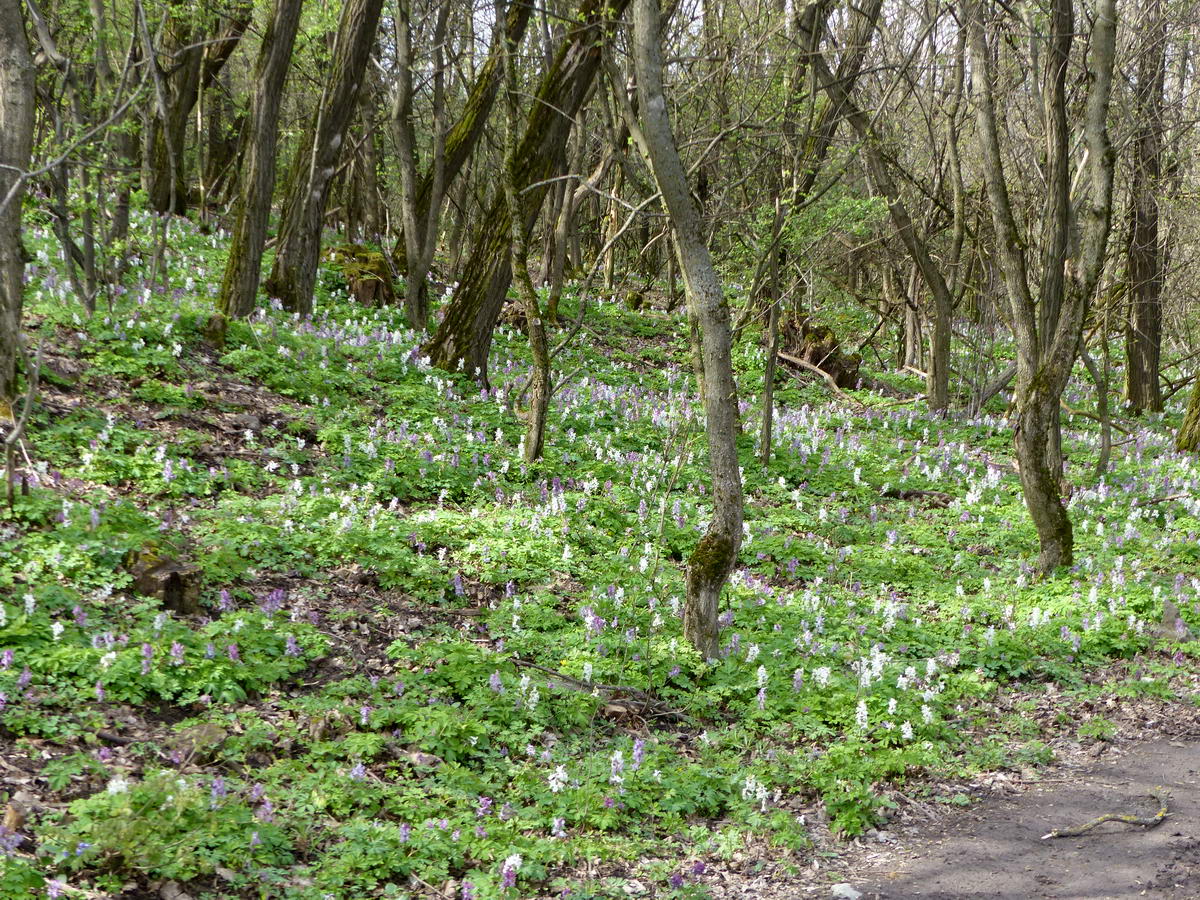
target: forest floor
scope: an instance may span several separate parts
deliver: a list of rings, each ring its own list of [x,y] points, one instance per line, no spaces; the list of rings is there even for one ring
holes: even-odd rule
[[[1055,578],[1040,579],[1029,565],[1037,547],[1015,477],[1001,400],[980,417],[929,418],[913,378],[880,370],[907,399],[861,389],[841,403],[820,384],[779,373],[775,452],[765,468],[754,455],[763,353],[749,338],[737,346],[748,526],[739,569],[724,595],[720,659],[700,661],[680,635],[684,563],[710,516],[701,411],[691,387],[684,328],[663,311],[603,303],[587,314],[605,343],[580,341],[562,355],[545,460],[523,464],[518,397],[527,368],[525,336],[506,327],[495,336],[490,389],[430,368],[398,311],[354,306],[335,270],[323,269],[318,318],[301,324],[274,310],[232,325],[223,349],[204,337],[224,239],[181,225],[169,286],[141,284],[89,319],[70,304],[47,239],[34,243],[30,309],[43,355],[43,387],[17,465],[26,486],[0,520],[0,900],[47,896],[169,900],[527,900],[849,897],[1066,897],[1199,896],[1194,843],[1196,740],[1200,733],[1200,469],[1169,446],[1178,403],[1161,419],[1124,423],[1110,472],[1095,476],[1096,424],[1085,416],[1065,418],[1078,562]],[[1081,839],[1040,841],[1041,834],[1109,812],[1142,812],[1147,784],[1172,789],[1169,819],[1151,831],[1106,826]],[[1074,410],[1091,402],[1082,377],[1066,397]]]

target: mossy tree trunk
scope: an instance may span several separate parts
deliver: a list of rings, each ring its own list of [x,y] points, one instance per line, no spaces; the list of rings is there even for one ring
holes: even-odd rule
[[[16,416],[12,407],[17,395],[17,361],[21,355],[20,334],[23,303],[24,258],[21,240],[21,223],[24,174],[30,167],[34,126],[34,66],[27,41],[20,0],[0,0],[0,436],[5,435]]]
[[[601,47],[609,21],[620,17],[630,0],[585,0],[538,86],[514,162],[514,172],[520,190],[524,233],[532,230],[549,187],[549,180],[564,174],[566,163],[566,145],[574,118],[585,101],[601,61]],[[425,349],[433,364],[448,371],[464,371],[486,384],[491,339],[511,282],[511,223],[505,198],[502,193],[491,204],[460,277],[459,285],[447,306],[444,319]]]
[[[323,226],[330,185],[342,153],[347,128],[355,112],[366,66],[377,35],[383,0],[346,0],[341,13],[332,55],[332,67],[321,103],[300,142],[289,171],[274,263],[265,287],[271,296],[279,298],[287,309],[306,317],[311,315]]]
[[[1011,205],[1003,163],[992,82],[993,48],[988,47],[984,18],[990,7],[981,0],[968,8],[968,41],[983,172],[999,249],[998,259],[1009,298],[1017,348],[1016,381],[1014,399],[1014,443],[1025,501],[1040,538],[1039,567],[1044,574],[1073,562],[1073,532],[1061,495],[1062,463],[1059,436],[1059,403],[1079,349],[1085,317],[1103,267],[1111,223],[1112,194],[1115,154],[1108,136],[1106,121],[1110,101],[1116,37],[1116,0],[1098,0],[1088,55],[1089,85],[1082,127],[1086,149],[1086,195],[1082,204],[1077,238],[1073,235],[1066,78],[1075,31],[1073,0],[1052,0],[1045,46],[1044,96],[1046,127],[1046,198],[1042,213],[1043,254],[1040,286],[1036,301],[1030,286],[1028,263]]]
[[[1200,377],[1198,377],[1192,390],[1187,411],[1176,438],[1176,449],[1182,452],[1193,452],[1200,451]]]
[[[672,224],[687,297],[701,330],[709,461],[713,487],[713,513],[709,527],[688,560],[684,633],[705,660],[715,658],[718,651],[718,607],[720,594],[736,562],[742,537],[743,495],[736,441],[739,430],[737,395],[731,360],[731,327],[729,309],[705,242],[701,217],[689,189],[670,124],[663,87],[660,16],[657,0],[634,0],[633,58],[637,76],[642,124],[638,143],[646,154]]]
[[[245,317],[253,311],[261,274],[261,266],[275,181],[279,109],[304,0],[276,0],[272,19],[263,38],[256,68],[253,94],[251,98],[250,133],[245,160],[235,226],[217,305],[220,317]]]

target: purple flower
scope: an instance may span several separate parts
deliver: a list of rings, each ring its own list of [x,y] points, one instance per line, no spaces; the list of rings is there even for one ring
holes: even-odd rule
[[[249,846],[252,848],[260,846],[262,842],[258,830],[253,831],[250,839]]]
[[[677,872],[670,875],[669,881],[670,886],[677,889],[683,886],[684,880],[683,875]]]
[[[227,788],[223,778],[217,775],[212,781],[210,790],[211,798],[211,806],[215,808],[219,800],[227,796]]]
[[[286,642],[285,655],[291,657],[299,657],[301,652],[295,637],[292,635],[287,635]]]
[[[360,781],[364,779],[366,775],[366,771],[364,765],[359,761],[351,770],[349,774],[351,779],[355,781]]]
[[[230,643],[226,649],[228,657],[232,662],[240,662],[240,655],[237,643]]]
[[[149,674],[152,664],[154,653],[154,649],[152,645],[148,643],[143,643],[141,650],[142,659],[141,674],[145,675]]]
[[[490,797],[484,796],[480,796],[478,799],[477,812],[477,817],[485,817],[491,813],[493,805],[493,801]]]
[[[505,692],[500,674],[498,671],[494,671],[489,678],[489,685],[492,691],[499,694]]]
[[[10,649],[5,649],[0,655],[0,669],[7,669],[11,667],[14,657],[14,651]]]
[[[468,880],[464,880],[461,885],[461,900],[475,900],[474,884]]]
[[[563,817],[555,817],[552,822],[551,833],[552,837],[562,839],[567,837],[565,826],[565,821]]]
[[[101,683],[98,680],[95,685],[95,695],[98,702],[103,702],[105,698],[105,694],[104,689]]]
[[[178,641],[174,641],[171,646],[170,653],[172,664],[176,666],[183,665],[184,661],[185,648]]]
[[[360,723],[362,727],[366,727],[369,725],[370,715],[373,708],[365,704],[360,708]]]
[[[226,612],[233,608],[233,604],[228,590],[223,589],[219,592],[218,603],[219,611]]]
[[[399,827],[399,839],[402,844],[408,842],[411,836],[411,826],[406,823],[402,823]]]

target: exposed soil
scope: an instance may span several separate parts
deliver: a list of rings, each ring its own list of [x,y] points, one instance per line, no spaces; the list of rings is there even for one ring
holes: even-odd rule
[[[1188,740],[1161,739],[1109,752],[1107,758],[1086,769],[1048,780],[1013,798],[987,801],[901,838],[894,856],[861,873],[852,885],[870,900],[985,898],[1016,900],[1038,898],[1102,900],[1131,897],[1200,899],[1200,744],[1195,737]],[[1159,785],[1168,791],[1169,817],[1153,829],[1108,822],[1078,837],[1041,839],[1053,830],[1077,826],[1107,812],[1152,816],[1159,806],[1148,794]]]

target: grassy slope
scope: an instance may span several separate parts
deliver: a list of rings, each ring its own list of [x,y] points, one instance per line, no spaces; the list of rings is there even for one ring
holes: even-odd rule
[[[1079,566],[1051,582],[1030,576],[1035,541],[1011,470],[1008,435],[999,419],[930,421],[920,407],[860,393],[864,408],[833,405],[817,385],[782,389],[776,457],[766,472],[752,460],[761,359],[744,343],[739,363],[746,424],[747,541],[726,605],[723,660],[704,666],[680,639],[681,565],[707,518],[702,431],[677,320],[606,304],[588,318],[593,332],[562,358],[545,463],[520,464],[521,421],[506,409],[525,372],[520,335],[501,334],[493,355],[493,393],[427,368],[398,312],[350,308],[327,272],[319,319],[300,326],[276,312],[233,327],[223,354],[200,340],[223,243],[186,228],[174,238],[170,291],[134,287],[108,312],[84,322],[52,275],[44,240],[31,285],[32,310],[47,344],[47,385],[27,446],[37,486],[0,517],[0,628],[1,754],[28,811],[19,848],[0,862],[0,897],[21,897],[48,878],[98,891],[175,879],[195,897],[417,897],[464,878],[478,897],[527,896],[572,888],[575,896],[606,896],[606,881],[583,878],[575,860],[645,860],[633,872],[668,896],[697,893],[688,860],[735,851],[750,836],[802,861],[814,818],[852,834],[888,816],[896,785],[932,796],[939,781],[979,768],[1047,762],[1046,737],[1003,698],[1051,686],[1062,725],[1105,693],[1173,695],[1188,659],[1147,651],[1166,596],[1196,625],[1199,514],[1197,461],[1173,455],[1161,422],[1139,431],[1117,449],[1114,473],[1097,485],[1088,472],[1096,438],[1080,418],[1068,434]],[[187,562],[200,570],[207,616],[184,619],[132,591],[129,564],[136,553]],[[950,506],[885,498],[889,487],[948,492]],[[1094,717],[1079,738],[1108,737],[1108,719]]]

